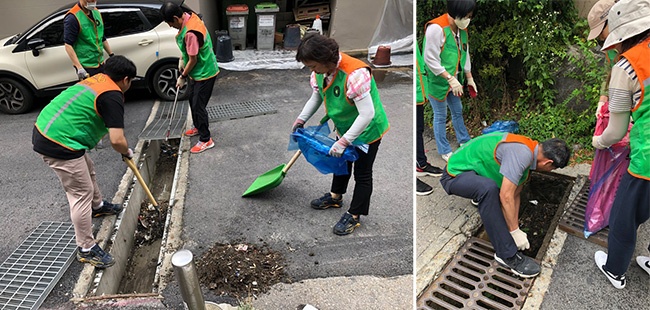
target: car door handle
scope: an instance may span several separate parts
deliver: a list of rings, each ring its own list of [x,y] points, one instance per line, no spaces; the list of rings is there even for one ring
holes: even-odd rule
[[[137,45],[144,46],[148,45],[154,42],[153,40],[149,39],[144,39],[137,43],[139,44]]]

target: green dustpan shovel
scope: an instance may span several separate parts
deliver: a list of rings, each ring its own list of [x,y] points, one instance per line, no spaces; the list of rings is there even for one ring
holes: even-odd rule
[[[299,149],[287,164],[282,164],[267,172],[259,176],[241,196],[244,197],[253,195],[264,192],[276,187],[281,183],[289,169],[301,155],[301,151]]]

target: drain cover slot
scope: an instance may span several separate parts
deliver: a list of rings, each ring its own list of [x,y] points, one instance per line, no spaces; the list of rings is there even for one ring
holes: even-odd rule
[[[207,107],[208,117],[210,122],[229,120],[253,116],[268,114],[273,114],[277,112],[277,110],[271,103],[263,99],[261,100],[254,100],[237,103],[221,104]]]
[[[2,309],[37,309],[42,303],[72,262],[76,248],[73,223],[65,222],[42,222],[18,247],[0,266],[0,305],[3,305]]]
[[[567,210],[562,217],[559,223],[559,227],[564,231],[577,237],[584,238],[584,229],[586,208],[589,196],[590,181],[587,179],[585,183]],[[588,238],[586,240],[602,246],[606,248],[607,244],[609,228],[605,226],[605,228],[592,235]]]
[[[459,309],[463,308],[476,309],[517,309],[522,306],[534,279],[522,279],[503,268],[494,260],[494,250],[489,242],[472,236],[463,246],[434,282],[423,292],[417,303],[418,309]]]
[[[158,109],[154,118],[139,135],[139,139],[148,140],[156,140],[165,139],[167,134],[167,130],[170,124],[170,115],[172,114],[173,106],[173,101],[168,101],[164,102],[160,102]],[[169,139],[173,139],[180,138],[183,131],[183,128],[186,120],[189,107],[188,101],[178,101],[173,116],[169,135]]]

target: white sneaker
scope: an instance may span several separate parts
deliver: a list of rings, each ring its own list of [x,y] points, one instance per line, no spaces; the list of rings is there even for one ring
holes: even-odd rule
[[[644,270],[649,274],[650,274],[650,257],[644,256],[637,256],[636,259],[637,264]]]
[[[615,288],[619,289],[623,289],[626,283],[626,279],[625,275],[615,275],[608,271],[604,269],[604,267],[607,261],[607,254],[602,251],[597,251],[594,256],[595,262],[597,266],[606,276],[610,282]]]
[[[449,153],[441,155],[442,159],[446,162],[448,162],[448,161],[452,154],[452,152],[449,152]]]

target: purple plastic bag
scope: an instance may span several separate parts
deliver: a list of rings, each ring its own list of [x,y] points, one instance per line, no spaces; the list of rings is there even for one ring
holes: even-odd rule
[[[591,182],[590,191],[585,213],[584,235],[586,239],[591,235],[608,226],[610,213],[619,184],[622,177],[629,165],[629,131],[631,125],[628,128],[628,134],[620,141],[607,149],[600,150],[596,150],[589,177]],[[609,118],[609,112],[605,103],[601,110],[601,116],[597,120],[595,135],[601,135],[607,126]]]

